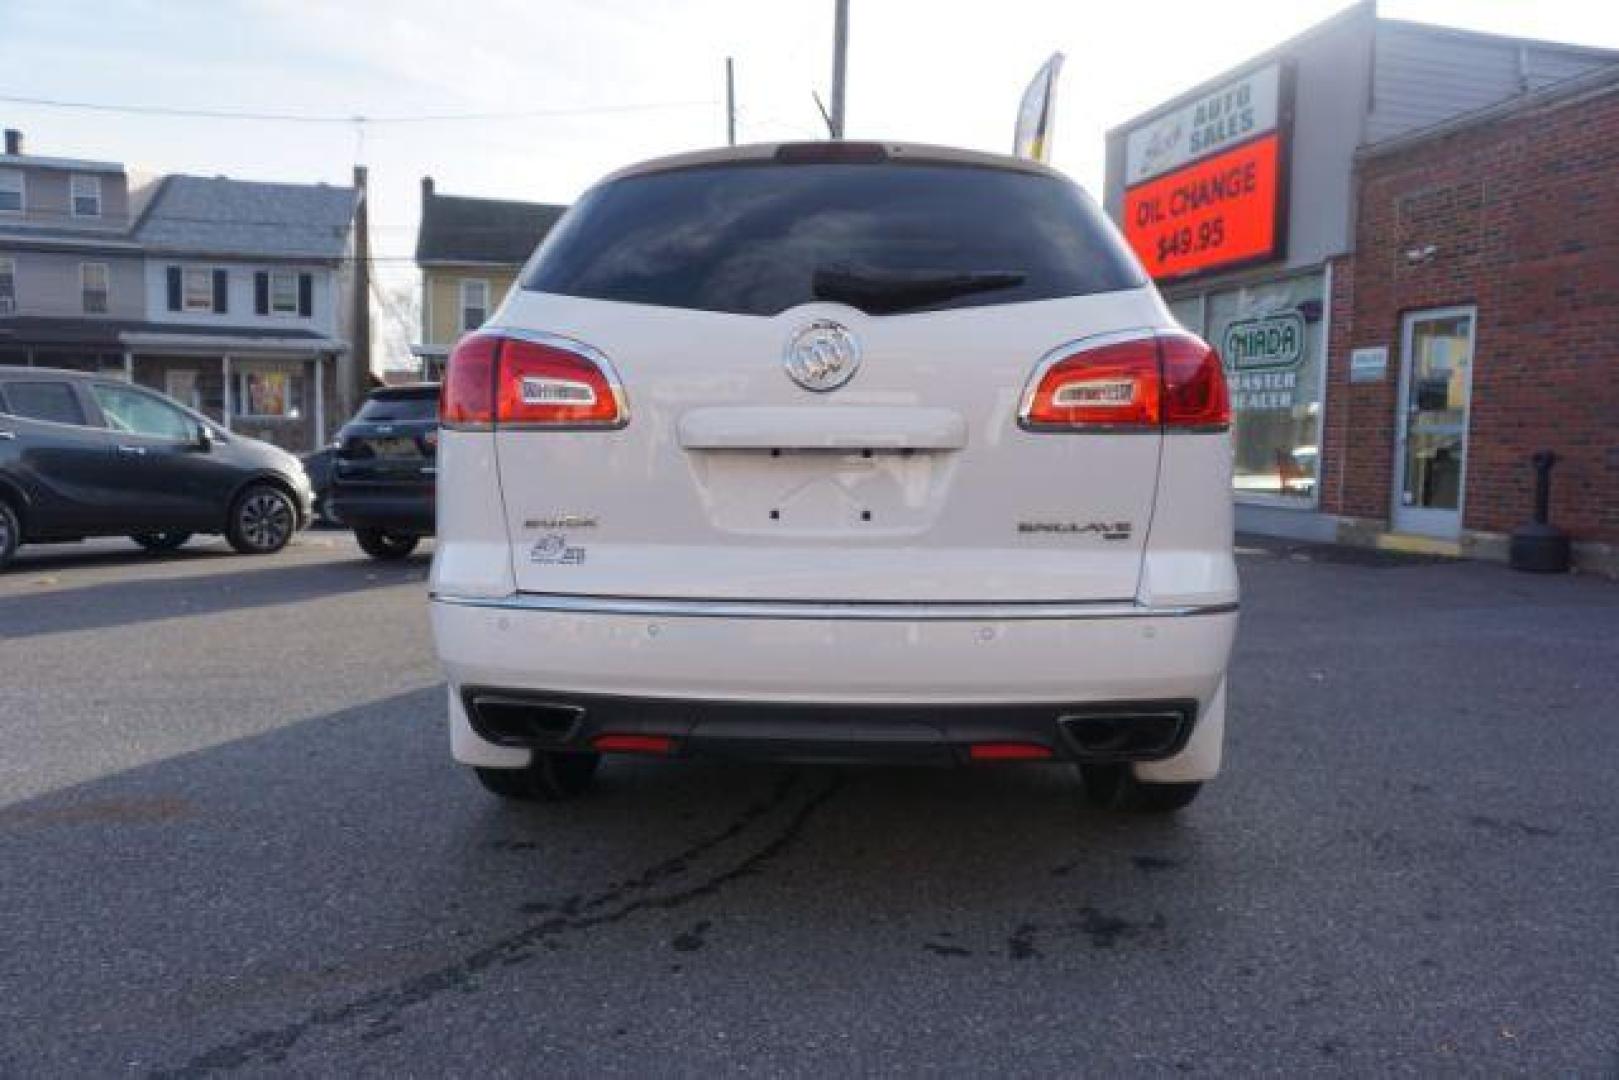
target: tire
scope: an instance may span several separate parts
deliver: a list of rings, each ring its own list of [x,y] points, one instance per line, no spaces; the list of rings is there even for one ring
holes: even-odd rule
[[[355,535],[358,545],[367,555],[380,560],[391,561],[405,558],[415,550],[421,540],[419,536],[409,534],[392,532],[374,528],[355,528]]]
[[[254,484],[242,493],[231,509],[226,532],[227,541],[238,553],[254,555],[274,554],[285,548],[297,531],[298,515],[291,498],[279,488],[268,484]]]
[[[600,761],[600,755],[593,753],[567,753],[534,751],[532,763],[525,768],[514,769],[473,767],[479,781],[486,790],[504,799],[533,802],[558,802],[576,797],[591,789]]]
[[[158,553],[174,551],[186,543],[193,536],[190,532],[171,530],[170,531],[133,533],[129,538],[150,552]]]
[[[0,499],[0,570],[11,562],[21,541],[22,529],[19,516],[7,501]]]
[[[1132,766],[1127,763],[1080,766],[1088,801],[1100,808],[1127,813],[1164,814],[1176,812],[1188,806],[1200,792],[1202,784],[1197,782],[1181,783],[1156,783],[1141,781],[1135,777]]]

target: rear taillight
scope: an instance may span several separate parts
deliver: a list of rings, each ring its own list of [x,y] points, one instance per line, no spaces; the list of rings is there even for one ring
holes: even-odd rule
[[[1183,331],[1159,333],[1158,343],[1163,375],[1162,409],[1164,425],[1168,427],[1222,430],[1230,425],[1230,401],[1222,361],[1216,350],[1197,336]]]
[[[1229,403],[1221,360],[1215,350],[1196,336],[1179,330],[1105,337],[1064,350],[1039,368],[1025,393],[1019,419],[1023,427],[1034,430],[1101,430],[1174,428],[1223,431],[1229,424]]]
[[[497,427],[614,428],[623,426],[628,417],[622,390],[607,361],[586,346],[557,338],[542,339],[477,333],[462,339],[449,358],[441,403],[441,423],[448,427]]]
[[[499,339],[489,335],[474,334],[461,339],[452,352],[447,364],[440,400],[440,424],[449,427],[488,426],[494,420],[494,395],[496,363],[500,344]]]

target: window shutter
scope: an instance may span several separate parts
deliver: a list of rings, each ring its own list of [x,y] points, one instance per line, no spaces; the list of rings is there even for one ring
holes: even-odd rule
[[[177,266],[169,266],[167,270],[167,305],[169,311],[180,311],[182,304],[182,284],[181,269]]]
[[[228,282],[227,271],[223,269],[215,269],[213,273],[213,305],[215,313],[228,313]]]
[[[259,315],[269,315],[269,273],[265,271],[257,271],[255,275],[255,312]]]
[[[298,285],[299,289],[298,311],[301,316],[307,317],[312,315],[313,299],[313,283],[312,274],[300,272]]]

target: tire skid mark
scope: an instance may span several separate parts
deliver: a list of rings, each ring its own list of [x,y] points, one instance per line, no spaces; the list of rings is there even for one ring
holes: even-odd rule
[[[625,900],[627,895],[646,891],[686,872],[690,862],[744,833],[749,827],[787,803],[800,777],[796,772],[786,775],[769,797],[749,806],[727,827],[623,883],[615,883],[596,896],[566,899],[546,918],[479,949],[453,963],[336,1006],[320,1009],[286,1025],[258,1030],[205,1051],[176,1069],[152,1071],[151,1077],[199,1077],[256,1063],[277,1064],[304,1036],[319,1029],[338,1028],[364,1021],[373,1037],[384,1037],[402,1030],[396,1021],[406,1010],[449,991],[474,992],[478,975],[531,957],[534,945],[552,946],[556,937],[618,923],[642,911],[675,909],[716,894],[724,888],[759,871],[785,851],[797,840],[813,817],[844,785],[839,778],[802,802],[775,836],[732,866],[681,890]]]

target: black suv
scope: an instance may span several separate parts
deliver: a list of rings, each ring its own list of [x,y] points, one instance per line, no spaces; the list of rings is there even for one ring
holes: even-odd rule
[[[338,432],[327,503],[332,516],[353,529],[360,548],[377,559],[400,559],[412,553],[422,537],[434,534],[439,385],[425,383],[374,389],[357,414]]]
[[[223,533],[236,550],[249,555],[279,552],[310,519],[310,486],[298,458],[274,446],[228,432],[201,415],[156,392],[108,377],[46,368],[0,367],[0,567],[10,561],[19,544],[76,540],[91,536],[127,535],[151,551],[173,550],[195,533]]]

